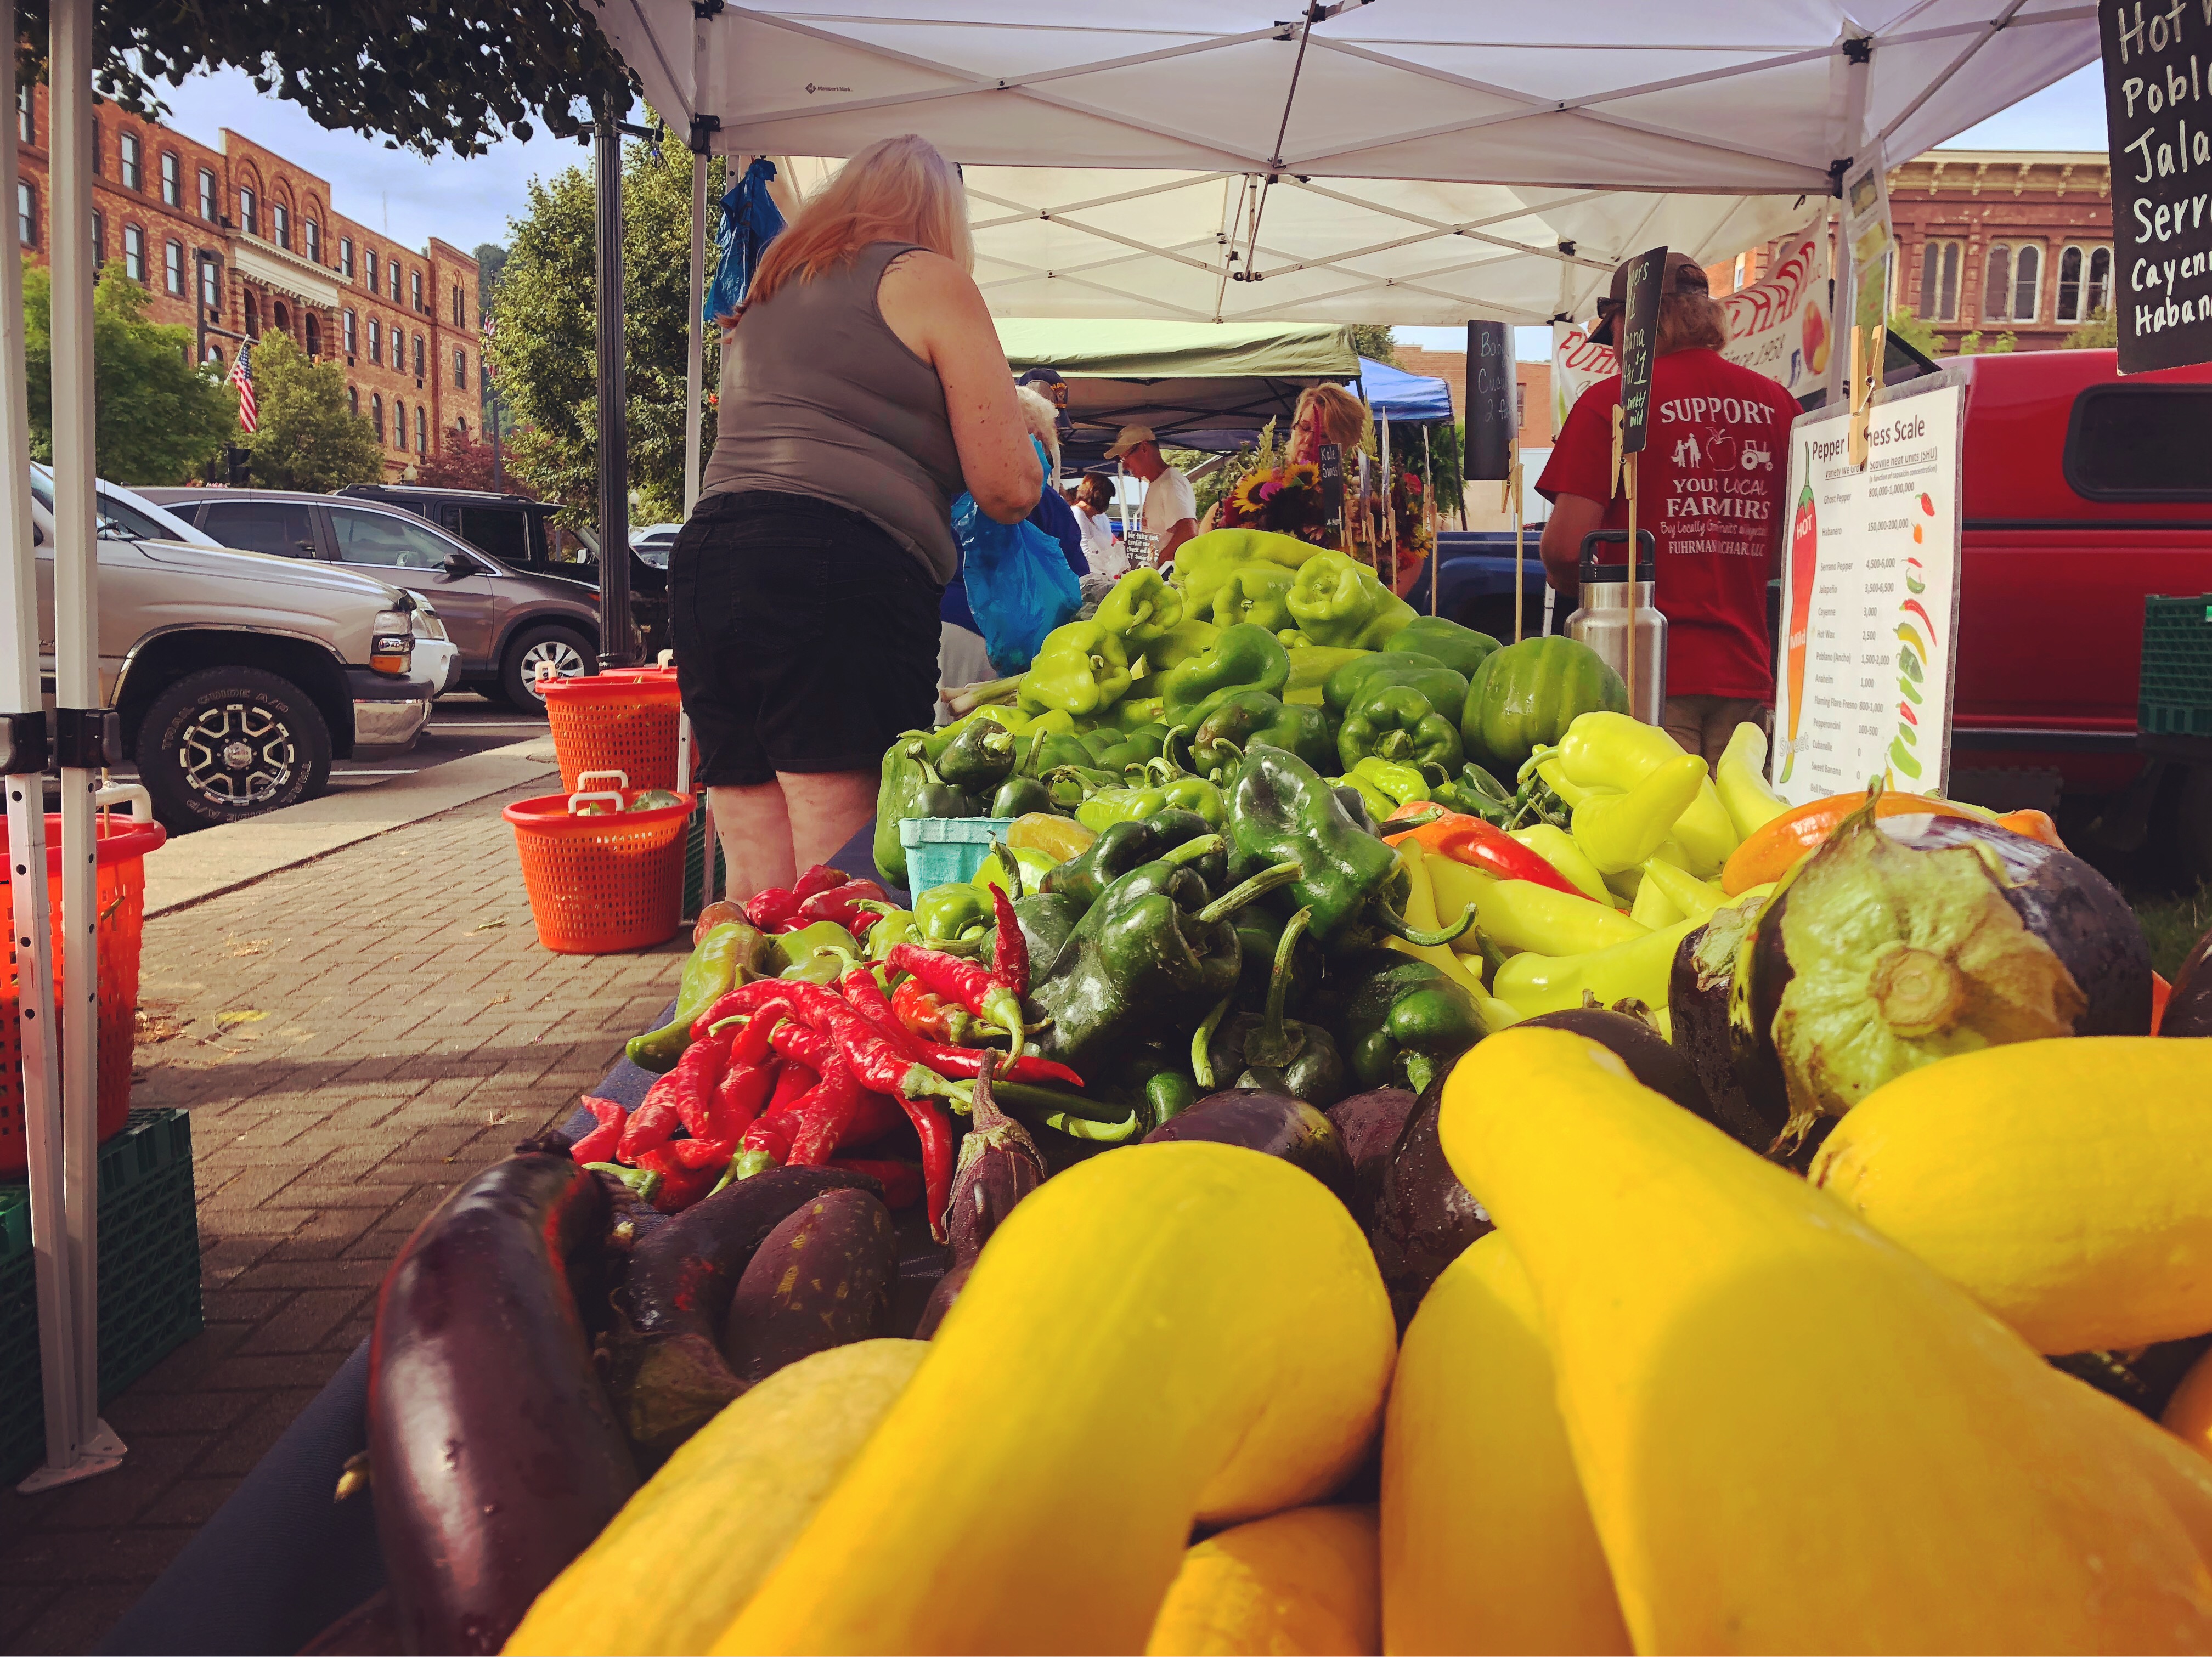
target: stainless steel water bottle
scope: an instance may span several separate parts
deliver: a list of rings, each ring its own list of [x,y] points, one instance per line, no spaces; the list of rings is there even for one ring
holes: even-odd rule
[[[1656,543],[1650,531],[1638,531],[1638,560],[1632,584],[1626,561],[1626,531],[1599,531],[1584,537],[1580,553],[1579,607],[1565,623],[1568,635],[1586,645],[1626,680],[1629,680],[1628,640],[1632,628],[1636,644],[1630,710],[1635,719],[1656,725],[1662,720],[1666,691],[1667,622],[1653,604]]]

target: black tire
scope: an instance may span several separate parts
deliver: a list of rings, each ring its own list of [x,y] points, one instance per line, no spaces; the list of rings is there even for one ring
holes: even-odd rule
[[[536,662],[541,659],[555,660],[564,677],[574,677],[589,670],[592,648],[586,638],[571,628],[555,625],[526,627],[509,644],[501,660],[498,686],[499,697],[515,710],[526,713],[543,712],[544,698],[535,691],[532,681]]]
[[[143,716],[137,743],[137,768],[161,822],[176,832],[239,821],[316,797],[326,791],[333,750],[327,722],[310,698],[291,682],[264,670],[240,666],[204,669],[185,675],[157,694]]]

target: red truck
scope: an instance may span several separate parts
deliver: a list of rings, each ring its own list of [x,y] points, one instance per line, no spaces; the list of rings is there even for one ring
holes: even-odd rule
[[[2121,378],[2112,349],[1977,355],[1947,362],[1968,376],[1963,458],[1964,527],[1951,781],[1956,796],[1996,806],[2065,807],[2071,828],[2116,850],[2133,850],[2148,828],[2172,843],[2158,847],[2201,877],[2212,873],[2212,741],[2137,742],[2137,711],[2145,596],[2212,594],[2212,364]]]

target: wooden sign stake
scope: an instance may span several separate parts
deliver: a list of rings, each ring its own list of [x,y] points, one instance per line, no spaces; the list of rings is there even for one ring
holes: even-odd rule
[[[1523,519],[1522,469],[1517,449],[1510,463],[1509,476],[1504,485],[1504,502],[1513,517],[1516,542],[1516,574],[1514,624],[1514,644],[1522,642],[1525,584],[1525,529]]]
[[[1622,457],[1622,483],[1627,503],[1628,607],[1629,614],[1626,640],[1626,661],[1631,718],[1637,718],[1636,618],[1638,608],[1635,592],[1639,549],[1638,532],[1637,454],[1630,453]]]

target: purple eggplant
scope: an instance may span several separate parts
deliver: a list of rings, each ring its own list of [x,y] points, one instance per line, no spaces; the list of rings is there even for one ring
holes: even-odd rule
[[[787,1364],[827,1349],[884,1334],[898,1264],[894,1223],[884,1205],[864,1190],[830,1191],[806,1203],[770,1231],[738,1281],[726,1319],[720,1349],[730,1367],[747,1387],[757,1384]]]
[[[2208,931],[2194,945],[2177,972],[2157,1032],[2161,1036],[2212,1037],[2212,967],[2207,964],[2208,954],[2212,954],[2212,931]]]
[[[738,1278],[768,1235],[811,1201],[831,1191],[860,1190],[879,1197],[881,1187],[870,1176],[828,1168],[788,1167],[769,1169],[711,1194],[639,1239],[632,1249],[617,1319],[607,1338],[609,1373],[624,1427],[640,1449],[656,1458],[672,1451],[747,1387],[723,1358],[719,1343]]]
[[[369,1363],[368,1436],[380,1543],[404,1650],[419,1653],[496,1653],[538,1593],[596,1537],[638,1485],[638,1471],[595,1369],[575,1295],[604,1281],[608,1202],[600,1181],[565,1157],[538,1154],[511,1157],[468,1181],[423,1222],[394,1259],[380,1292]]]
[[[1246,1089],[1233,1089],[1210,1095],[1145,1136],[1144,1143],[1208,1141],[1237,1144],[1284,1158],[1319,1180],[1350,1207],[1352,1198],[1353,1170],[1342,1138],[1328,1116],[1310,1104],[1286,1095]]]
[[[946,1216],[951,1262],[932,1293],[915,1332],[917,1338],[930,1339],[963,1286],[987,1241],[1016,1205],[1046,1180],[1049,1171],[1029,1130],[999,1109],[994,1098],[994,1057],[986,1055],[974,1091],[970,1131],[963,1137]]]
[[[1386,1088],[1355,1095],[1328,1108],[1327,1114],[1344,1143],[1353,1169],[1352,1213],[1364,1232],[1371,1225],[1383,1175],[1407,1121],[1417,1104],[1419,1096],[1405,1089]]]
[[[1672,1043],[1703,1088],[1712,1112],[1709,1119],[1749,1148],[1764,1154],[1773,1145],[1788,1117],[1787,1099],[1778,1065],[1730,1020],[1730,994],[1741,944],[1750,932],[1763,899],[1752,899],[1720,909],[1679,944],[1672,967],[1668,999]]]
[[[1383,1171],[1368,1237],[1402,1335],[1435,1278],[1471,1243],[1496,1228],[1486,1211],[1463,1186],[1443,1153],[1437,1129],[1443,1078],[1438,1077],[1421,1095]],[[1541,1101],[1531,1101],[1530,1108],[1540,1108]]]

